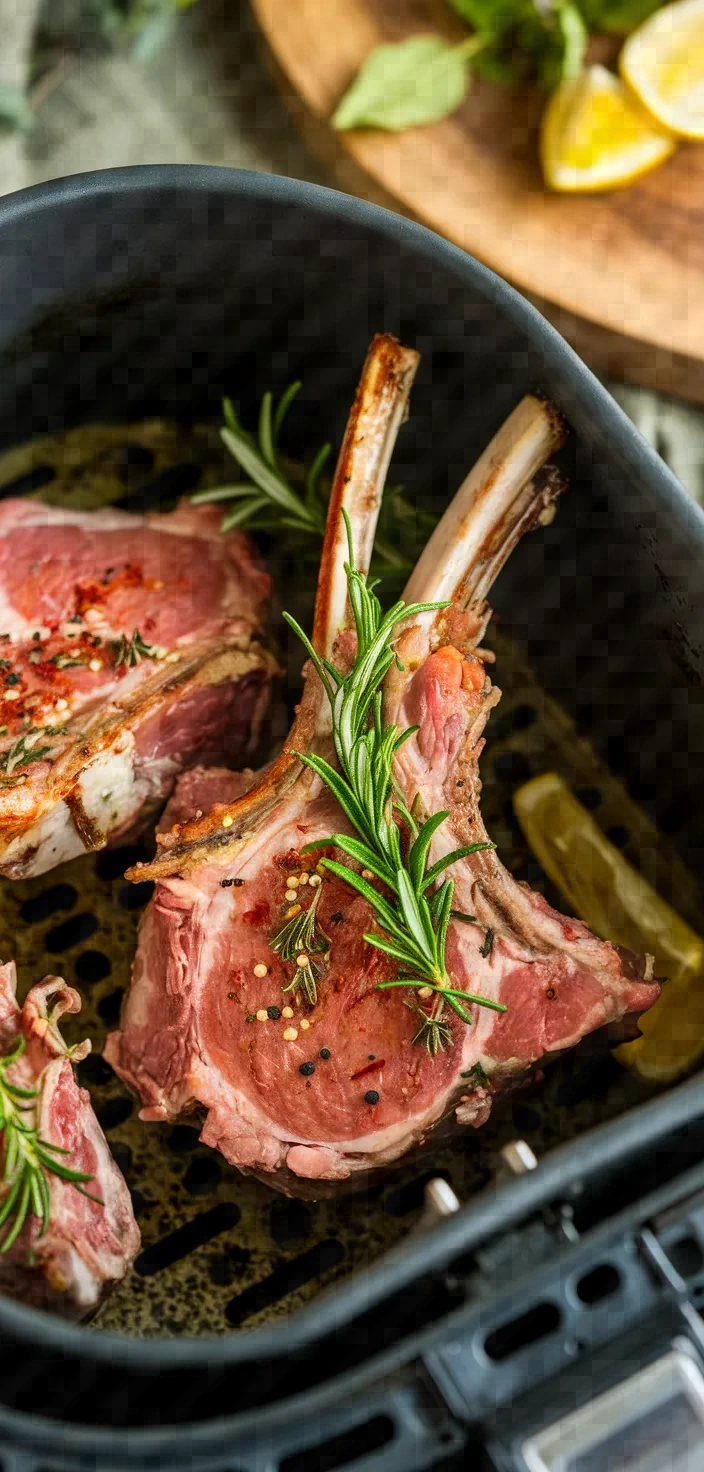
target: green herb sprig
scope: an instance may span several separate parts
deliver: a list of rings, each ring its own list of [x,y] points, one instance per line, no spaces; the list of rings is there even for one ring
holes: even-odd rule
[[[19,1235],[29,1214],[35,1214],[40,1220],[40,1236],[45,1235],[50,1222],[51,1198],[48,1176],[52,1174],[69,1183],[95,1203],[103,1206],[103,1201],[86,1190],[84,1185],[93,1179],[91,1174],[70,1169],[60,1158],[71,1152],[40,1137],[34,1124],[26,1116],[35,1117],[37,1089],[20,1087],[9,1079],[9,1070],[23,1055],[27,1043],[22,1036],[13,1049],[0,1060],[0,1130],[3,1136],[4,1155],[2,1177],[5,1194],[0,1200],[0,1229],[6,1229],[0,1247],[0,1253],[7,1253]]]
[[[451,1033],[443,1012],[446,1004],[467,1025],[473,1020],[465,1005],[475,1003],[505,1012],[504,1004],[454,988],[447,972],[445,953],[447,932],[451,916],[454,881],[440,878],[449,866],[468,855],[494,846],[486,841],[464,846],[428,865],[431,839],[450,813],[442,811],[419,823],[393,781],[393,761],[402,744],[418,729],[382,725],[381,685],[396,656],[391,640],[398,623],[427,611],[449,606],[445,603],[396,604],[384,615],[371,583],[354,565],[350,522],[345,516],[350,558],[345,568],[357,635],[357,652],[352,669],[346,676],[317,654],[303,630],[289,614],[283,615],[302,641],[322,683],[331,707],[333,740],[340,770],[316,753],[303,754],[300,759],[319,776],[333,794],[358,837],[338,833],[305,847],[314,850],[334,845],[384,885],[390,897],[383,895],[360,873],[339,861],[323,857],[320,865],[349,884],[370,903],[379,929],[364,935],[366,941],[398,962],[404,970],[397,980],[379,983],[378,988],[411,987],[435,999],[430,1014],[418,1007],[422,1022],[413,1041],[423,1041],[432,1056],[449,1044]],[[402,834],[409,844],[406,857],[402,849]]]
[[[118,641],[113,641],[114,656],[112,661],[114,669],[123,666],[128,668],[133,667],[140,663],[142,658],[158,659],[162,652],[158,646],[151,645],[143,639],[139,630],[135,630],[129,639],[123,634]]]
[[[270,391],[262,399],[256,438],[243,429],[230,398],[223,401],[225,424],[220,432],[224,443],[249,479],[204,490],[191,495],[191,504],[236,503],[233,509],[226,510],[221,523],[223,533],[236,527],[273,534],[283,528],[297,535],[294,550],[296,561],[309,558],[316,567],[324,531],[330,483],[324,473],[332,447],[327,442],[318,451],[307,470],[300,471],[300,490],[283,467],[279,445],[284,420],[302,384],[295,382],[288,387],[276,406]],[[402,579],[407,575],[435,527],[437,518],[413,504],[397,485],[386,489],[379,519],[374,548],[376,562]]]
[[[382,42],[366,58],[332,116],[333,127],[340,131],[369,126],[396,131],[432,123],[454,112],[466,98],[474,73],[505,84],[535,81],[549,91],[562,81],[578,77],[584,65],[590,32],[596,30],[626,35],[661,6],[663,0],[448,0],[453,9],[472,30],[466,40],[456,43],[436,34],[417,34],[395,43]]]
[[[222,522],[222,531],[245,526],[254,529],[269,531],[278,526],[323,536],[325,528],[325,505],[320,493],[320,477],[331,450],[330,444],[322,445],[305,474],[303,493],[297,491],[282,468],[278,446],[281,429],[289,409],[301,386],[300,382],[293,382],[275,405],[271,392],[265,394],[261,403],[256,439],[244,429],[229,397],[222,400],[225,424],[221,431],[222,441],[249,479],[196,493],[190,498],[193,504],[235,501],[240,503],[225,515]]]
[[[43,760],[51,754],[51,747],[47,745],[37,745],[43,733],[40,729],[39,731],[26,733],[17,738],[0,759],[0,767],[6,779],[11,779],[12,783],[16,783],[20,779],[13,775],[17,769],[22,768],[33,762]]]
[[[309,957],[320,952],[329,953],[331,942],[329,937],[322,928],[317,918],[317,910],[323,887],[322,883],[317,889],[310,905],[292,917],[279,931],[270,942],[270,947],[284,962],[296,962],[296,973],[288,985],[281,989],[286,993],[302,988],[311,1007],[317,1003],[317,983],[322,973],[322,967]]]
[[[88,661],[82,658],[77,658],[72,655],[64,653],[59,653],[49,658],[47,662],[54,665],[59,670],[87,665]]]

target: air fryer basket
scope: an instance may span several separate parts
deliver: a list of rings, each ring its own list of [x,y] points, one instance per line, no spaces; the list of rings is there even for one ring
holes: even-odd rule
[[[486,823],[510,868],[538,886],[544,881],[512,817],[511,793],[530,773],[556,766],[581,791],[606,829],[696,926],[701,910],[703,593],[697,567],[704,545],[702,517],[594,380],[536,314],[477,264],[409,223],[312,187],[213,170],[144,170],[65,181],[0,206],[0,446],[0,494],[32,494],[72,505],[162,506],[218,475],[217,422],[220,395],[229,391],[250,416],[262,392],[301,377],[304,386],[291,425],[293,453],[340,433],[368,340],[382,327],[421,349],[423,362],[394,465],[394,478],[437,512],[523,391],[541,386],[562,405],[575,430],[564,464],[572,484],[553,525],[532,535],[515,554],[494,591],[496,678],[505,695],[490,725],[482,769]],[[47,971],[62,972],[85,998],[72,1036],[92,1035],[95,1051],[79,1070],[134,1194],[145,1244],[135,1270],[82,1332],[1,1303],[0,1402],[17,1414],[101,1427],[194,1422],[297,1395],[321,1414],[327,1380],[460,1306],[465,1289],[435,1272],[469,1240],[488,1198],[430,1237],[412,1236],[428,1175],[445,1173],[464,1202],[490,1183],[501,1143],[520,1133],[540,1156],[574,1138],[570,1171],[593,1165],[589,1131],[645,1100],[649,1091],[591,1042],[551,1069],[543,1085],[516,1093],[485,1129],[451,1150],[436,1151],[341,1202],[291,1203],[231,1170],[198,1143],[192,1126],[140,1126],[131,1100],[98,1055],[106,1031],[115,1024],[148,886],[126,886],[121,875],[131,855],[118,849],[82,859],[39,879],[1,887],[0,953],[16,955],[23,988]],[[642,1137],[686,1116],[681,1091],[647,1104]],[[506,1218],[519,1211],[524,1182],[505,1189]],[[85,1427],[74,1446],[104,1466]],[[316,1347],[315,1314],[338,1332]],[[311,591],[300,587],[291,594],[303,614]],[[390,1248],[386,1316],[382,1255]],[[265,1326],[266,1339],[234,1333]],[[250,1369],[230,1374],[231,1355]],[[21,1345],[16,1374],[7,1359]],[[694,1113],[704,1106],[689,1084]],[[617,1123],[608,1138],[619,1155]]]
[[[518,1133],[528,1139],[538,1155],[646,1097],[649,1091],[614,1062],[603,1040],[589,1041],[550,1070],[543,1085],[518,1092],[484,1128],[450,1149],[434,1149],[380,1183],[330,1201],[307,1203],[285,1200],[258,1181],[246,1179],[199,1143],[195,1121],[174,1126],[140,1124],[135,1101],[100,1057],[106,1032],[117,1023],[135,946],[137,924],[153,886],[126,884],[123,870],[147,848],[112,848],[24,882],[0,881],[0,956],[16,955],[23,987],[48,972],[60,971],[80,988],[84,1009],[64,1029],[71,1042],[90,1036],[95,1050],[78,1068],[132,1191],[145,1243],[134,1269],[98,1312],[93,1326],[138,1335],[205,1334],[269,1322],[315,1296],[320,1287],[369,1264],[416,1225],[426,1180],[446,1174],[461,1202],[470,1200],[492,1176],[501,1144]],[[496,680],[506,693],[489,726],[487,749],[482,759],[483,807],[488,827],[510,869],[560,902],[528,849],[512,809],[512,790],[538,771],[560,769],[613,838],[695,925],[701,900],[698,882],[559,706],[536,681],[515,641],[499,622],[488,638],[497,654]],[[173,501],[173,494],[223,479],[222,453],[207,426],[190,430],[154,421],[146,424],[73,430],[0,457],[0,495],[25,492],[70,507]],[[310,589],[298,592],[296,615],[310,618]]]

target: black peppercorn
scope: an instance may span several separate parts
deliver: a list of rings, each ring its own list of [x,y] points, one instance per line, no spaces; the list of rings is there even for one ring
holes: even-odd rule
[[[330,1059],[331,1053],[329,1049],[324,1047],[320,1049],[320,1053],[319,1054],[320,1058],[325,1060]]]
[[[281,1009],[275,1006],[271,1006],[267,1008],[267,1015],[270,1020],[278,1020],[281,1016]]]
[[[375,1061],[376,1057],[376,1055],[372,1054],[368,1055],[368,1061]]]
[[[377,1090],[368,1090],[364,1096],[364,1100],[367,1104],[372,1105],[378,1104],[380,1096]]]
[[[6,680],[7,685],[13,686],[19,683],[19,675],[12,673],[7,675]]]
[[[305,1077],[312,1075],[315,1071],[315,1064],[309,1061],[300,1065],[299,1072]]]

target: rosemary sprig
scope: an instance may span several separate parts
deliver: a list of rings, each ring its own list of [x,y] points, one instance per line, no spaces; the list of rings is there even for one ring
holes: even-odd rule
[[[190,497],[192,504],[236,502],[233,510],[226,510],[221,526],[223,532],[239,526],[254,531],[272,532],[285,527],[303,535],[302,549],[296,548],[296,557],[310,549],[313,558],[319,556],[317,543],[324,535],[330,481],[322,476],[331,451],[329,442],[323,445],[299,477],[303,489],[298,490],[283,467],[279,450],[280,433],[287,413],[301,386],[300,382],[291,383],[275,407],[270,391],[261,400],[257,438],[245,431],[229,398],[222,401],[225,424],[220,432],[224,443],[248,479],[197,492]],[[376,563],[401,578],[410,571],[438,519],[404,496],[401,486],[387,488],[381,510],[374,549]]]
[[[55,665],[58,670],[82,666],[85,666],[89,661],[64,653],[60,653],[49,658],[48,663]]]
[[[272,393],[266,393],[261,401],[257,439],[243,429],[230,398],[223,399],[224,426],[221,430],[222,441],[249,479],[196,493],[191,499],[193,504],[235,501],[240,503],[225,515],[222,522],[222,531],[246,525],[252,529],[272,530],[278,526],[323,536],[325,527],[325,508],[320,493],[320,476],[331,450],[330,443],[321,446],[305,476],[303,495],[296,491],[281,466],[278,449],[279,435],[287,413],[301,386],[299,381],[288,386],[275,408]]]
[[[285,961],[296,963],[296,973],[290,983],[282,989],[286,993],[302,987],[309,1005],[314,1006],[317,1001],[317,983],[322,973],[322,966],[309,959],[312,954],[329,951],[331,942],[317,920],[317,910],[323,887],[322,883],[317,889],[310,905],[292,917],[270,941],[270,948]]]
[[[103,1205],[102,1200],[85,1190],[85,1183],[93,1179],[92,1175],[71,1169],[58,1158],[70,1154],[67,1150],[40,1137],[35,1126],[25,1116],[35,1116],[37,1089],[25,1089],[13,1083],[9,1077],[9,1070],[23,1055],[27,1043],[22,1036],[13,1049],[0,1060],[0,1130],[3,1135],[4,1154],[2,1183],[5,1188],[4,1199],[0,1197],[0,1229],[6,1228],[0,1249],[1,1254],[7,1253],[19,1235],[29,1213],[41,1219],[40,1237],[46,1233],[50,1221],[51,1199],[48,1175],[52,1174],[69,1183],[97,1204]]]
[[[148,643],[143,639],[139,630],[135,630],[129,639],[123,634],[118,641],[113,641],[114,657],[112,662],[115,669],[123,665],[128,668],[136,666],[143,658],[158,659],[161,653],[160,648]]]
[[[36,761],[44,760],[51,753],[51,747],[46,745],[42,746],[36,745],[43,733],[39,730],[21,735],[0,758],[0,767],[6,778],[10,778],[17,769]]]
[[[301,628],[287,613],[284,617],[302,640],[322,682],[331,707],[333,738],[340,771],[318,754],[303,754],[300,759],[317,773],[335,797],[358,837],[341,833],[307,846],[308,850],[334,845],[384,884],[390,896],[387,900],[362,874],[335,860],[323,857],[321,865],[351,885],[372,906],[379,929],[365,935],[366,941],[398,962],[404,970],[398,980],[379,984],[379,989],[407,985],[435,998],[430,1014],[418,1008],[422,1021],[415,1040],[424,1042],[433,1056],[449,1042],[448,1023],[442,1019],[446,1005],[468,1025],[472,1019],[464,1003],[477,1003],[504,1012],[504,1005],[454,988],[446,970],[445,949],[455,882],[440,878],[447,868],[465,856],[494,846],[486,841],[464,846],[427,865],[432,838],[450,813],[440,811],[420,824],[399,793],[393,779],[393,761],[400,747],[418,728],[382,727],[381,685],[396,656],[391,642],[398,622],[447,605],[443,603],[395,604],[385,615],[367,577],[354,568],[350,521],[346,518],[350,559],[345,568],[357,635],[357,652],[351,672],[344,677],[330,662],[319,657]],[[402,833],[408,842],[407,856],[402,853]]]

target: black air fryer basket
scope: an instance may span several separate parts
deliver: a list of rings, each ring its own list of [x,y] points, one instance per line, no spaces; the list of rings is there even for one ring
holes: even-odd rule
[[[1,945],[16,952],[22,986],[59,970],[85,997],[75,1036],[92,1035],[97,1052],[80,1070],[133,1194],[144,1240],[134,1271],[89,1325],[75,1326],[0,1298],[0,1472],[122,1472],[138,1468],[196,1472],[413,1472],[428,1467],[598,1472],[625,1467],[634,1447],[681,1442],[701,1454],[700,1354],[704,1354],[704,1085],[699,1078],[660,1093],[622,1071],[604,1046],[587,1044],[501,1107],[486,1129],[336,1203],[292,1203],[225,1167],[188,1126],[140,1126],[130,1099],[98,1055],[105,1031],[115,1024],[146,889],[121,880],[135,851],[113,850],[2,890]],[[702,902],[704,789],[704,518],[591,374],[536,312],[488,271],[426,230],[361,202],[297,182],[214,169],[148,168],[77,177],[11,197],[0,203],[0,495],[34,494],[87,507],[98,496],[136,509],[166,505],[216,474],[219,399],[232,394],[248,423],[263,392],[303,380],[287,447],[294,457],[340,435],[370,337],[386,329],[423,354],[391,478],[438,513],[523,393],[542,388],[561,406],[574,431],[562,461],[571,485],[553,525],[525,539],[495,586],[497,678],[504,693],[482,762],[485,817],[509,867],[533,884],[542,880],[512,818],[511,791],[531,773],[558,764],[631,858],[650,852],[653,876],[695,926]],[[460,1209],[435,1225],[421,1214],[425,1186],[440,1176],[453,1187]],[[511,1177],[505,1147],[519,1137],[532,1147],[538,1168]],[[608,1446],[592,1449],[582,1407],[594,1400]],[[305,618],[311,589],[284,592]]]

